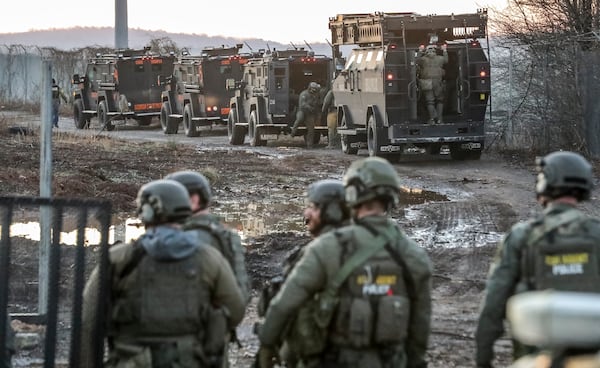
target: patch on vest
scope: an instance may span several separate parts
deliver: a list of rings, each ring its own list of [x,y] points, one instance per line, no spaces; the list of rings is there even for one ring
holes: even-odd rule
[[[368,265],[364,267],[365,274],[357,275],[355,281],[357,285],[362,286],[362,296],[373,295],[392,295],[393,293],[392,286],[397,283],[397,275],[393,274],[381,274],[374,277],[372,271],[371,266]]]
[[[568,253],[570,254],[548,255],[545,256],[544,261],[547,275],[559,276],[568,275],[576,275],[585,273],[584,267],[589,263],[589,253]]]

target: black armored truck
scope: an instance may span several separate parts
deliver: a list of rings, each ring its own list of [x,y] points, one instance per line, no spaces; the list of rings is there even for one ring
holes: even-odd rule
[[[161,97],[162,103],[160,117],[161,126],[165,134],[174,134],[178,132],[179,126],[183,123],[184,132],[187,137],[194,137],[200,135],[202,127],[211,127],[215,124],[225,125],[229,114],[229,102],[235,91],[235,83],[242,78],[242,66],[248,61],[248,54],[241,54],[242,43],[232,47],[213,47],[203,49],[200,55],[190,55],[185,50],[174,64],[172,73],[164,81],[165,87]]]
[[[489,51],[481,43],[487,43],[487,11],[482,9],[471,14],[433,15],[424,16],[412,13],[339,14],[328,21],[332,36],[333,56],[340,55],[340,46],[350,45],[354,47],[347,60],[343,69],[334,80],[332,88],[337,109],[338,128],[344,153],[355,154],[361,148],[366,148],[371,156],[398,156],[404,154],[449,154],[454,160],[479,159],[485,142],[484,123],[490,97],[490,74]],[[428,112],[424,90],[419,80],[419,58],[426,46],[441,56],[441,49],[446,49],[447,61],[443,68],[443,111],[438,121],[433,123]]]
[[[231,100],[227,127],[230,144],[235,145],[242,145],[247,134],[252,146],[265,146],[269,140],[276,140],[282,134],[286,132],[288,128],[295,120],[299,95],[312,82],[319,83],[323,90],[327,90],[330,86],[333,73],[333,67],[332,58],[324,55],[315,55],[313,51],[306,50],[300,47],[288,50],[269,50],[263,53],[258,57],[251,58],[243,67],[243,78],[236,86],[236,95]],[[327,126],[322,121],[315,129],[313,145],[319,142],[321,136],[327,134]],[[306,129],[300,125],[296,134],[301,135],[306,139]]]
[[[140,50],[117,50],[113,53],[98,54],[88,61],[85,74],[74,74],[72,80],[74,88],[74,97],[73,110],[75,126],[80,129],[89,127],[91,118],[97,116],[100,124],[105,130],[112,131],[115,127],[115,122],[119,120],[125,122],[129,119],[136,120],[140,127],[150,125],[153,117],[158,117],[162,106],[161,95],[163,88],[160,83],[160,77],[170,72],[175,59],[174,55],[160,55],[151,53],[148,47]]]

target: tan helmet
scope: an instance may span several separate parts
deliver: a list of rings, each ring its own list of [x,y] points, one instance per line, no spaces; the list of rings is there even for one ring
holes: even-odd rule
[[[379,198],[391,208],[398,204],[400,184],[398,175],[393,166],[384,158],[374,156],[354,161],[350,166],[346,172],[343,179],[345,190],[345,196],[349,206],[354,207],[372,199]]]
[[[137,213],[141,221],[147,225],[155,225],[172,222],[176,222],[185,218],[191,214],[191,206],[188,193],[185,187],[177,181],[164,179],[149,182],[139,189],[136,201],[137,207]]]

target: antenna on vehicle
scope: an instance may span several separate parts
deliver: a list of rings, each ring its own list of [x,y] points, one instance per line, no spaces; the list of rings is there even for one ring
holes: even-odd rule
[[[253,51],[253,49],[245,40],[244,43],[248,48],[252,53]]]
[[[296,50],[298,50],[298,47],[292,42],[290,42],[290,45]]]
[[[309,43],[306,42],[308,41],[304,40],[304,42],[309,49],[309,50],[314,51],[312,47],[311,47]]]

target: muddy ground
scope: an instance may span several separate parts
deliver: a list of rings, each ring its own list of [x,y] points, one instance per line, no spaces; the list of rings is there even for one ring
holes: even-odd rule
[[[213,184],[215,199],[212,210],[242,234],[247,252],[247,266],[251,276],[255,296],[266,280],[278,272],[280,262],[294,245],[309,241],[302,224],[303,194],[308,183],[325,178],[341,178],[346,167],[357,157],[326,149],[323,141],[316,149],[303,150],[301,140],[281,140],[260,148],[248,146],[231,147],[217,130],[190,141],[180,134],[166,138],[155,125],[145,130],[126,133],[127,129],[101,134],[76,131],[62,126],[73,123],[63,118],[60,129],[53,133],[53,195],[62,197],[107,198],[113,203],[113,224],[118,225],[134,214],[136,193],[141,184],[180,169],[198,170],[206,174]],[[455,162],[446,157],[408,157],[394,164],[405,185],[401,206],[391,215],[431,256],[435,269],[433,283],[433,323],[428,353],[429,367],[469,367],[474,365],[474,333],[478,308],[483,295],[487,270],[498,240],[514,222],[528,217],[537,211],[532,192],[535,179],[532,155],[501,154],[486,152],[480,161]],[[11,135],[6,127],[29,124],[32,118],[0,114],[0,194],[37,196],[39,187],[39,133],[33,125],[33,135]],[[37,275],[37,243],[24,241],[13,250],[9,312],[35,310]],[[249,367],[258,346],[251,329],[256,320],[255,297],[238,332],[243,347],[232,347],[231,362],[233,367]],[[35,356],[41,350],[35,348],[19,352],[14,362],[16,366],[36,366]],[[497,344],[497,368],[506,366],[509,359],[510,341],[504,337]],[[598,200],[595,196],[584,208],[591,213],[598,213]],[[58,357],[66,357],[68,344],[62,343]],[[18,330],[24,332],[35,327],[17,323]],[[68,286],[71,281],[67,275],[61,284]],[[68,321],[60,326],[68,331]]]

